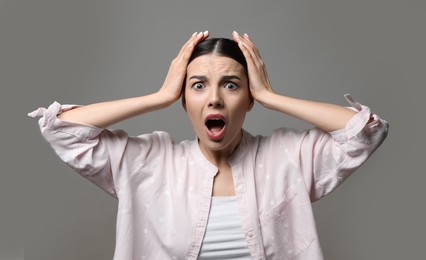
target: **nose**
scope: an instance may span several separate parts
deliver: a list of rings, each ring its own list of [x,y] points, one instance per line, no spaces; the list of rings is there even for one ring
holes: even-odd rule
[[[212,88],[210,92],[208,106],[210,108],[222,108],[224,104],[223,101],[222,96],[220,90],[220,88]]]

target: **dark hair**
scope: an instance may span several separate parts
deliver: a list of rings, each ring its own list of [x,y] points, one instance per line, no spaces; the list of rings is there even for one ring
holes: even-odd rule
[[[239,63],[243,66],[247,73],[247,63],[244,56],[237,43],[231,39],[223,38],[208,38],[195,46],[193,53],[189,59],[188,64],[192,62],[196,58],[203,55],[212,54],[216,54],[216,55],[228,57],[233,59]]]
[[[248,76],[247,62],[243,54],[238,45],[238,43],[230,39],[224,38],[209,38],[196,45],[190,58],[189,57],[188,65],[196,58],[200,56],[211,54],[232,58],[243,66],[247,76]],[[184,95],[185,91],[186,80],[185,79],[182,89],[182,103],[185,108],[185,99]]]

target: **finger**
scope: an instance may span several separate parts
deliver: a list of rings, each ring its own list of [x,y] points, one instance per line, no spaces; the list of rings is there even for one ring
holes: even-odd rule
[[[238,41],[239,46],[245,57],[248,65],[249,71],[251,71],[251,73],[261,73],[258,75],[263,75],[263,77],[266,77],[266,81],[268,81],[267,76],[265,65],[262,59],[256,50],[257,49],[254,44],[250,40],[248,35],[246,34],[242,36],[235,32],[234,35],[234,40]]]
[[[239,41],[238,44],[240,48],[240,49],[245,57],[247,63],[249,75],[256,75],[262,71],[261,66],[261,65],[257,60],[253,53],[249,51],[251,50],[250,49],[243,41]]]
[[[196,32],[193,34],[185,45],[191,47],[192,45],[192,47],[196,45],[207,38],[209,36],[209,32],[207,31],[203,31],[205,32]]]
[[[233,34],[234,38],[238,38],[237,39],[244,42],[244,44],[250,48],[251,48],[255,51],[257,51],[257,47],[255,45],[251,40],[247,33],[243,34],[245,35],[240,35],[238,32],[234,31]]]
[[[234,31],[233,35],[234,39],[235,40],[244,44],[244,45],[253,57],[254,58],[257,56],[259,56],[255,46],[249,39],[247,36],[242,36],[238,34],[238,33]]]
[[[249,44],[258,55],[260,56],[260,53],[257,47],[253,42],[250,37],[247,33],[243,33],[245,34],[241,37],[245,40],[246,40],[247,44],[248,42]]]
[[[237,42],[239,47],[243,54],[249,66],[251,65],[255,65],[253,63],[253,52],[252,54],[244,41],[236,31],[234,31],[232,35],[233,35],[233,40]]]
[[[183,58],[189,59],[189,58],[191,55],[194,47],[209,36],[209,32],[207,31],[203,31],[205,32],[197,32],[193,34],[190,38],[185,44],[182,48],[178,55],[178,57]]]
[[[233,37],[235,41],[239,44],[240,48],[243,52],[243,54],[245,54],[247,62],[249,62],[250,59],[256,67],[260,67],[263,66],[263,62],[258,52],[256,47],[251,41],[246,33],[247,36],[240,36],[238,33],[234,31],[233,33]]]
[[[203,31],[205,32],[201,32],[197,34],[195,40],[193,42],[193,46],[195,46],[207,38],[208,38],[209,34],[209,32],[207,31]]]
[[[249,45],[253,50],[257,57],[258,56],[260,60],[261,58],[260,52],[259,50],[255,44],[253,42],[247,33],[244,33],[243,37]]]
[[[249,50],[253,53],[254,53],[256,57],[260,60],[261,60],[261,56],[259,51],[257,47],[252,41],[246,32],[243,36],[241,36],[242,39],[244,43],[248,46],[249,46]]]
[[[196,40],[196,39],[199,35],[199,33],[198,32],[194,32],[184,45],[182,46],[177,56],[178,56],[182,55],[183,51],[184,53],[185,51],[189,46],[193,45],[194,40]]]

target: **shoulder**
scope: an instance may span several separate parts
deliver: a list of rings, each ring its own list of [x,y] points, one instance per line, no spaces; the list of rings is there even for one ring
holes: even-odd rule
[[[157,158],[163,158],[182,157],[190,149],[191,143],[190,141],[182,141],[178,143],[176,142],[170,133],[163,131],[155,131],[139,135],[135,136],[129,136],[126,143],[124,148],[125,154],[128,158],[133,158],[137,157],[141,160],[149,161],[149,160]]]
[[[260,135],[252,136],[250,135],[247,139],[250,146],[255,146],[259,149],[265,149],[274,150],[278,149],[293,150],[291,151],[298,150],[303,146],[309,145],[311,146],[320,140],[330,139],[329,133],[323,131],[317,128],[305,129],[303,130],[283,127],[272,130],[274,131],[269,135]]]
[[[142,145],[146,146],[147,145],[160,147],[161,146],[172,146],[176,143],[170,133],[163,131],[154,131],[150,133],[139,134],[141,135],[130,136],[128,137],[128,141],[129,145]]]
[[[168,132],[162,131],[152,131],[154,132],[139,135],[137,136],[130,137],[131,142],[146,144],[147,143],[154,147],[161,148],[166,148],[174,151],[177,150],[188,149],[195,144],[197,144],[196,140],[183,140],[176,142],[172,135]]]
[[[313,134],[318,134],[318,129],[315,128],[304,130],[290,128],[282,127],[280,128],[274,129],[272,133],[270,135],[266,136],[259,136],[260,139],[262,143],[269,143],[272,145],[276,144],[291,143],[298,143],[302,141],[307,136]]]

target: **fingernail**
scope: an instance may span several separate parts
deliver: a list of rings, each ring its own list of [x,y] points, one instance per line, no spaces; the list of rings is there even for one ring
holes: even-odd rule
[[[208,36],[208,31],[207,30],[205,31],[204,32],[205,37],[207,34]]]
[[[232,32],[237,36],[239,36],[238,32],[234,31]]]
[[[248,34],[246,32],[244,35],[245,37],[250,38]]]
[[[199,37],[203,35],[203,32],[201,32],[197,34],[197,37]]]
[[[194,36],[198,33],[196,32],[195,32],[191,35]]]

